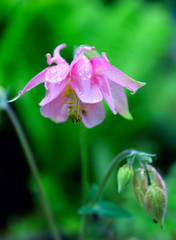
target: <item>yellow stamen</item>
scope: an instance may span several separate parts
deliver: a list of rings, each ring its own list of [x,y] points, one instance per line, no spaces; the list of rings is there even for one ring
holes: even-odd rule
[[[84,108],[82,110],[83,115],[87,116],[88,109]]]
[[[68,85],[65,88],[63,94],[62,92],[62,97],[64,97],[69,99],[72,101],[62,101],[62,103],[69,104],[68,106],[67,104],[67,119],[69,118],[72,113],[74,115],[71,117],[71,121],[74,123],[77,123],[81,121],[82,121],[82,119],[80,115],[80,101],[79,99],[72,88]],[[84,108],[83,107],[82,112],[86,117],[88,109]]]
[[[82,121],[82,119],[80,115],[77,117],[76,118],[74,114],[71,118],[71,120],[73,123],[77,123]]]

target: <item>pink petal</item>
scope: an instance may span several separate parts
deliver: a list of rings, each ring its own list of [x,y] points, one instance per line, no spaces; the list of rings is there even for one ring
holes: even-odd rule
[[[63,63],[59,64],[60,65],[50,67],[50,69],[46,72],[45,79],[47,82],[58,83],[65,79],[69,73],[70,72],[70,68],[68,64],[66,63]]]
[[[39,105],[42,106],[49,103],[50,102],[58,96],[59,96],[61,92],[62,92],[66,85],[68,80],[66,79],[64,80],[59,83],[46,83],[48,84],[44,87],[47,87],[47,92],[45,98],[41,101]]]
[[[67,104],[61,102],[66,100],[66,98],[61,97],[61,95],[59,96],[49,103],[41,107],[40,110],[41,113],[44,117],[52,119],[56,121],[57,122],[63,122],[67,120]]]
[[[47,53],[49,54],[46,54],[47,60],[47,62],[49,65],[53,63],[59,64],[62,63],[66,63],[65,59],[63,59],[60,55],[60,50],[66,47],[66,44],[60,44],[60,45],[56,47],[53,54],[54,56],[55,57],[51,58],[51,54]]]
[[[20,97],[24,95],[23,94],[30,90],[41,83],[45,81],[45,73],[53,67],[47,67],[28,82],[28,83],[23,90],[19,92],[18,96],[13,99],[8,102],[10,102],[14,101]]]
[[[95,74],[100,75],[106,76],[108,79],[121,85],[122,86],[123,86],[135,93],[139,88],[145,85],[145,83],[140,82],[136,81],[129,77],[119,70],[110,64],[109,64],[107,60],[96,57],[95,57],[90,60],[94,68]]]
[[[123,87],[116,83],[111,81],[109,81],[109,83],[111,91],[112,96],[115,104],[115,108],[119,114],[126,118],[130,120],[132,120],[132,117],[130,113],[129,112],[127,98],[124,90]]]
[[[60,60],[65,62],[65,61],[60,55],[60,50],[66,47],[66,44],[60,44],[60,45],[56,47],[53,54],[55,58],[56,57],[57,59],[61,59]]]
[[[71,70],[73,67],[81,58],[79,55],[78,57],[74,58],[70,65]],[[88,59],[87,60],[88,62]]]
[[[96,79],[99,84],[99,87],[103,96],[103,98],[109,106],[113,113],[116,114],[117,114],[117,110],[116,112],[115,107],[114,101],[112,97],[111,91],[109,85],[108,80],[103,76],[98,75],[97,74]]]
[[[92,47],[84,46],[83,45],[79,47],[77,53],[76,54],[76,58],[81,55],[84,54],[84,51],[94,51],[95,49],[95,47]]]
[[[40,106],[44,105],[48,103],[58,96],[63,90],[66,85],[68,81],[67,75],[68,77],[70,70],[70,69],[69,65],[64,63],[50,68],[49,71],[46,72],[45,77],[46,82],[45,83],[45,87],[47,91],[45,98],[40,102]]]
[[[46,90],[48,90],[49,87],[51,83],[49,82],[45,82],[44,85]]]
[[[89,60],[84,56],[81,56],[77,62],[73,65],[71,75],[71,79],[70,84],[81,101],[87,103],[93,103],[100,102],[103,98],[103,97],[97,83],[95,82],[94,78],[92,65],[91,65]]]
[[[103,106],[101,102],[94,104],[81,104],[81,109],[82,109],[80,113],[82,120],[84,124],[87,128],[91,128],[99,124],[104,120],[105,116],[105,111]],[[87,115],[83,114],[83,110],[86,109],[87,111]]]

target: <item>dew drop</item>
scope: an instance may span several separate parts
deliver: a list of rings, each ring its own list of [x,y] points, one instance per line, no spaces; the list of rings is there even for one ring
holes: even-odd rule
[[[85,71],[88,71],[87,67],[86,69],[85,67]]]
[[[19,96],[22,92],[22,91],[21,89],[18,93]]]
[[[89,74],[88,76],[89,80],[91,78],[91,74]]]
[[[134,95],[134,92],[132,91],[129,93],[132,95]]]
[[[49,71],[52,73],[56,73],[56,69],[54,68]]]
[[[82,72],[80,72],[79,75],[82,76]]]
[[[61,76],[60,78],[59,76],[57,79],[58,82],[62,80]]]

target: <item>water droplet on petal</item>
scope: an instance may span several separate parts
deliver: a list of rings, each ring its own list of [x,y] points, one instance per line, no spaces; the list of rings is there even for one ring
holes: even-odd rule
[[[53,68],[49,71],[52,73],[56,73],[56,69],[54,68]]]
[[[82,72],[80,72],[79,75],[82,76]]]
[[[89,80],[91,78],[91,74],[89,74],[88,76]]]
[[[85,71],[88,71],[87,67],[86,69],[85,67]]]
[[[62,78],[61,77],[57,77],[57,80],[58,82],[62,80]]]
[[[129,93],[132,95],[134,95],[134,92],[132,91]]]

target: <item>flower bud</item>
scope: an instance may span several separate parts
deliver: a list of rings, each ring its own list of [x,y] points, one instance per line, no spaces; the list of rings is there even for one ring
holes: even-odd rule
[[[144,196],[147,190],[147,179],[143,168],[140,168],[136,170],[135,169],[134,174],[133,183],[134,191],[136,198],[140,206],[145,209],[144,204]],[[138,171],[140,174],[140,180],[142,181],[139,181],[138,176]]]
[[[164,217],[166,211],[167,199],[167,195],[166,186],[162,178],[156,170],[156,169],[149,165],[148,166],[148,170],[145,170],[142,168],[135,170],[133,182],[134,188],[134,192],[139,203],[148,213],[153,218],[154,222],[158,222],[163,229]],[[154,179],[152,182],[149,174],[153,175]],[[138,178],[138,171],[140,174],[140,181]],[[150,178],[150,182],[149,180],[148,178]]]
[[[126,164],[120,168],[117,175],[118,185],[118,192],[120,193],[131,181],[133,177],[133,169],[131,165],[127,164]]]
[[[166,210],[166,193],[160,188],[155,185],[157,184],[153,184],[149,186],[144,198],[144,204],[147,211],[152,217],[154,221],[159,223],[162,229],[163,228],[164,218],[164,217]]]

